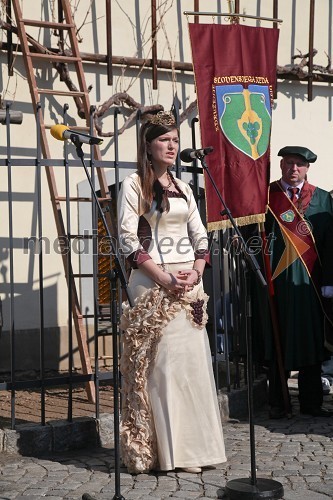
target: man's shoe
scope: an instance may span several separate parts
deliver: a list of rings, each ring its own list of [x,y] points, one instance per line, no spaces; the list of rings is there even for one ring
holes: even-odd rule
[[[333,415],[333,411],[325,408],[319,407],[320,408],[316,408],[305,410],[301,410],[301,413],[306,415],[310,415],[314,417],[332,417]]]
[[[321,379],[322,384],[323,394],[326,395],[330,394],[330,383],[329,381],[326,377],[322,376]]]
[[[286,417],[286,411],[283,409],[279,407],[271,407],[269,413],[269,418],[272,419],[281,419]]]

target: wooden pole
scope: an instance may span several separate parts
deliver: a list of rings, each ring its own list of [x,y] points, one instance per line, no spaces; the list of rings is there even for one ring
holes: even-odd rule
[[[107,44],[107,69],[108,85],[111,86],[113,85],[113,79],[112,56],[112,25],[111,4],[111,0],[106,0],[106,22]]]
[[[157,42],[156,38],[157,34],[157,19],[156,0],[151,0],[151,11],[152,33],[152,67],[153,69],[152,73],[153,89],[156,90],[157,88]]]
[[[275,298],[275,294],[271,271],[271,267],[268,254],[266,250],[267,248],[267,239],[263,222],[260,225],[260,232],[262,240],[262,251],[266,276],[267,285],[268,285],[269,302],[272,324],[276,358],[282,389],[283,398],[285,410],[288,418],[291,418],[291,407],[288,390],[288,386],[283,362],[280,331]]]

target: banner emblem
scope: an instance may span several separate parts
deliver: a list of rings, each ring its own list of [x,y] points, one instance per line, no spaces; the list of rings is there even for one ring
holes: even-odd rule
[[[294,214],[293,210],[289,209],[289,210],[281,214],[280,215],[281,220],[283,220],[285,222],[290,223],[294,221],[295,217],[295,212]]]
[[[243,153],[255,160],[264,155],[269,147],[271,127],[271,109],[269,87],[264,85],[249,85],[247,89],[240,85],[218,85],[216,88],[216,96],[220,128],[225,136],[231,144]]]

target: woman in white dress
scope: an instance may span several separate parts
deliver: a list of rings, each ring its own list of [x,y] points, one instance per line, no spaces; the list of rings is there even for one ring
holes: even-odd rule
[[[118,200],[119,234],[120,247],[132,266],[129,288],[135,300],[134,308],[124,303],[121,325],[123,330],[123,350],[121,361],[123,404],[120,430],[122,459],[130,472],[137,473],[157,469],[165,471],[180,468],[188,472],[199,473],[202,467],[220,463],[226,460],[221,422],[212,370],[211,355],[205,326],[207,319],[206,306],[208,298],[202,287],[202,275],[208,255],[208,240],[190,186],[172,176],[170,169],[174,163],[179,149],[179,134],[172,112],[161,112],[150,117],[141,128],[138,155],[138,171],[124,179]]]

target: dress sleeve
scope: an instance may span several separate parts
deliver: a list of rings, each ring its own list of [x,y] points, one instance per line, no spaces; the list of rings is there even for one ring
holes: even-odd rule
[[[195,259],[204,259],[209,263],[209,258],[208,239],[207,232],[202,222],[199,212],[191,187],[187,196],[189,196],[189,207],[188,228],[188,232],[194,251]]]
[[[140,187],[130,175],[123,180],[119,194],[117,206],[118,216],[118,227],[119,245],[123,254],[128,260],[132,267],[137,267],[137,265],[151,258],[149,254],[142,246],[138,237],[138,227],[140,215],[139,211],[140,203]]]

